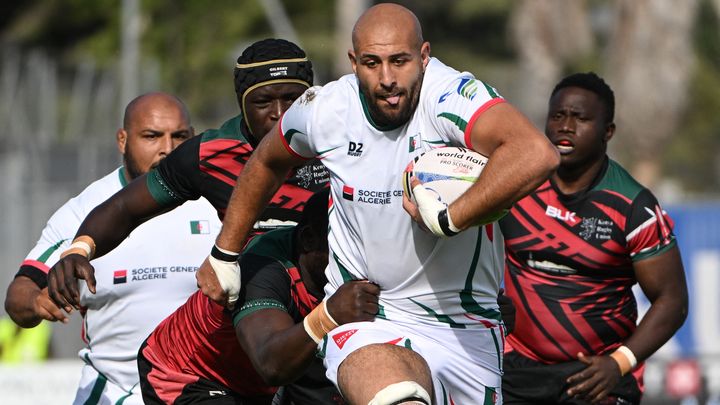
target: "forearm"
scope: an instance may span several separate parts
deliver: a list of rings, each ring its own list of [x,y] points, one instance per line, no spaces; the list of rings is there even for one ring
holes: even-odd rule
[[[145,177],[140,177],[107,200],[93,209],[79,227],[76,236],[86,235],[92,238],[96,246],[94,257],[99,257],[111,251],[126,239],[135,228],[148,220],[175,207],[162,207],[152,197],[145,183]]]
[[[274,194],[282,184],[291,167],[287,165],[270,165],[263,160],[262,150],[256,150],[239,177],[230,199],[223,222],[222,228],[217,240],[217,245],[222,248],[234,252],[240,252],[255,222]]]
[[[687,316],[688,305],[686,297],[676,296],[664,296],[655,300],[630,338],[624,343],[634,354],[638,362],[646,360],[649,357],[665,344],[683,324]]]
[[[545,139],[538,139],[530,144],[515,142],[511,142],[500,145],[492,154],[478,181],[462,196],[450,206],[449,211],[454,225],[462,229],[472,226],[481,219],[504,209],[508,209],[512,204],[534,190],[548,178],[556,168],[559,161],[557,153]]]
[[[258,347],[253,353],[248,353],[256,369],[268,384],[277,386],[288,384],[300,377],[307,369],[315,357],[317,345],[304,330],[302,323],[293,326],[281,332],[273,333],[271,338]]]
[[[13,321],[20,326],[24,328],[31,328],[36,326],[42,321],[42,317],[35,312],[34,303],[37,295],[41,293],[41,289],[30,279],[23,276],[19,276],[12,281],[8,288],[5,303],[5,310]]]

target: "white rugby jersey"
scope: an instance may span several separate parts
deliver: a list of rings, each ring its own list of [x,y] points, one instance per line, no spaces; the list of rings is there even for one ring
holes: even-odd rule
[[[209,253],[221,226],[215,210],[205,199],[188,202],[139,226],[115,250],[90,262],[95,268],[97,294],[89,293],[85,282],[81,280],[81,304],[84,314],[82,336],[88,346],[79,352],[79,356],[115,384],[128,392],[139,380],[136,359],[138,348],[156,325],[187,300],[190,295],[197,290],[195,272]],[[46,272],[59,258],[60,253],[68,248],[81,223],[93,208],[106,200],[122,188],[125,182],[121,168],[93,183],[61,207],[49,220],[40,239],[23,264],[31,264]]]
[[[359,92],[356,76],[347,75],[322,87],[310,88],[281,118],[281,131],[285,144],[291,152],[306,158],[320,157],[331,174],[331,206],[329,214],[330,263],[326,272],[329,281],[325,291],[329,295],[348,279],[368,279],[381,287],[379,316],[387,319],[462,327],[495,325],[500,318],[496,299],[503,271],[503,240],[497,224],[471,228],[452,238],[440,239],[421,229],[402,208],[402,172],[412,159],[427,150],[444,146],[469,146],[469,135],[476,118],[488,108],[504,100],[496,91],[466,72],[461,73],[432,58],[426,69],[417,109],[408,123],[397,129],[381,130],[372,122]]]

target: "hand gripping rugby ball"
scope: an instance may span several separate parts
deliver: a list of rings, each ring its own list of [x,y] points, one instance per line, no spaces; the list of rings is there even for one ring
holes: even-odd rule
[[[411,161],[406,168],[403,175],[403,189],[413,202],[415,201],[409,179],[414,176],[427,189],[436,195],[439,201],[447,205],[451,203],[467,190],[477,179],[487,163],[488,158],[472,150],[460,147],[443,147],[430,150],[418,156]]]

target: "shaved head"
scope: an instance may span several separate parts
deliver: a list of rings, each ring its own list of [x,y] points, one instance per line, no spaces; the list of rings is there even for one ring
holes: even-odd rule
[[[385,3],[370,7],[356,22],[352,34],[353,49],[349,50],[348,55],[352,68],[358,79],[359,89],[374,125],[378,128],[395,128],[407,122],[415,111],[419,100],[420,91],[426,67],[430,60],[430,44],[423,40],[420,24],[416,16],[408,9],[396,4]]]
[[[123,129],[128,130],[136,115],[143,112],[146,112],[150,109],[175,109],[179,111],[185,122],[189,125],[190,121],[189,113],[184,103],[179,99],[173,95],[161,92],[151,92],[139,96],[134,99],[126,106],[123,118]]]
[[[396,41],[408,42],[413,46],[419,49],[423,43],[422,31],[419,20],[410,10],[400,5],[389,3],[385,3],[376,5],[368,9],[357,21],[352,32],[352,42],[355,52],[369,43],[375,44],[390,40]]]
[[[181,143],[193,136],[194,131],[190,125],[190,116],[184,103],[175,96],[160,92],[153,92],[144,94],[135,98],[126,106],[123,121],[123,127],[117,130],[116,137],[119,151],[123,155],[125,178],[129,181],[147,172],[158,165],[160,161]]]

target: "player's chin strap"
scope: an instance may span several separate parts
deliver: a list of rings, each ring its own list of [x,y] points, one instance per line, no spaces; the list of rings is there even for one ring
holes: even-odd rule
[[[367,405],[391,405],[411,402],[429,405],[431,404],[431,398],[427,391],[419,384],[413,381],[405,381],[392,384],[379,391],[375,396]]]
[[[435,235],[441,237],[451,237],[462,231],[453,224],[448,211],[448,207],[437,199],[433,194],[420,184],[417,184],[412,190],[418,208],[423,221],[429,230]]]
[[[215,273],[221,287],[228,295],[228,305],[231,309],[238,299],[241,285],[241,278],[240,267],[238,263],[239,253],[232,252],[218,247],[214,245],[208,258],[209,262]]]

